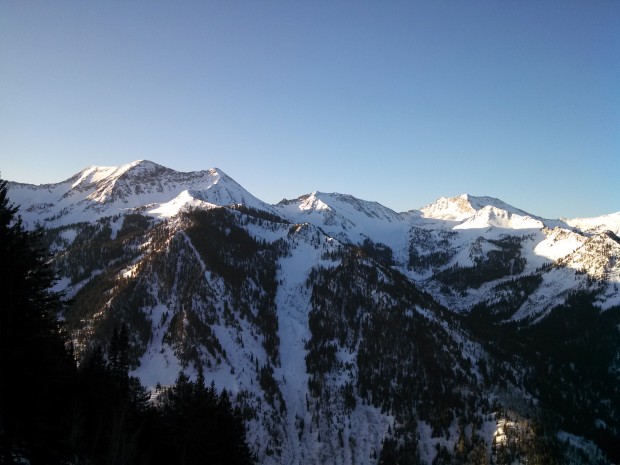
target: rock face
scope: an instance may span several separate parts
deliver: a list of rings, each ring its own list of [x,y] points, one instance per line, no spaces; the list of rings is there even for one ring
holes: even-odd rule
[[[344,464],[407,463],[550,463],[609,463],[620,460],[617,439],[620,434],[620,264],[619,213],[595,219],[545,220],[489,197],[446,197],[418,211],[397,213],[382,205],[341,194],[314,193],[271,206],[259,200],[218,169],[183,174],[146,160],[118,167],[91,167],[59,184],[38,186],[10,183],[9,194],[29,227],[42,226],[60,277],[57,287],[73,300],[65,319],[79,354],[108,340],[115,327],[126,324],[130,331],[134,372],[148,386],[172,384],[181,369],[194,376],[199,366],[218,387],[229,389],[243,411],[250,441],[260,463]]]

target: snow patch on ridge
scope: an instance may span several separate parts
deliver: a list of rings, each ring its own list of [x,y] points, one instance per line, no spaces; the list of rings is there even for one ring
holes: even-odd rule
[[[599,233],[607,230],[612,232],[616,235],[620,235],[620,212],[610,214],[591,218],[577,218],[564,220],[570,226],[578,229],[587,233]]]
[[[184,190],[175,198],[169,202],[163,203],[149,211],[148,214],[164,218],[170,218],[177,215],[181,211],[192,207],[197,208],[213,208],[218,206],[216,205],[205,202],[194,197],[188,190]]]
[[[552,261],[555,261],[570,254],[583,245],[587,239],[585,237],[568,230],[562,229],[556,227],[548,233],[544,240],[538,243],[534,249],[535,254],[546,258]]]
[[[507,229],[542,229],[544,226],[541,221],[533,218],[528,215],[524,216],[512,213],[508,211],[489,205],[477,211],[469,218],[461,224],[454,227],[454,229],[479,229],[493,227]]]

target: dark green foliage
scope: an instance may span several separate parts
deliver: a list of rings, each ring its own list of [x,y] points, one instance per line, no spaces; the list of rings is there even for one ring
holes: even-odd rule
[[[129,352],[130,348],[129,343],[129,338],[126,325],[123,325],[120,333],[115,326],[110,342],[108,352],[109,367],[111,374],[120,384],[125,385],[128,383],[129,361]]]
[[[131,242],[131,240],[140,238],[153,226],[153,221],[151,218],[138,214],[128,214],[123,217],[123,223],[117,234],[116,239],[121,241],[126,244]]]
[[[108,351],[108,361],[104,357],[102,348],[97,346],[85,355],[80,365],[76,393],[72,409],[73,427],[71,438],[76,455],[87,463],[100,464],[109,463],[116,464],[151,463],[150,458],[143,448],[147,424],[150,417],[149,393],[143,388],[137,378],[129,376],[127,363],[128,353],[128,338],[125,328],[119,332],[115,330]]]
[[[204,362],[204,358],[208,353],[213,362],[227,357],[210,326],[219,322],[219,315],[216,307],[218,303],[214,296],[214,292],[204,275],[204,268],[191,243],[184,234],[178,233],[164,225],[159,225],[150,232],[149,236],[153,241],[153,249],[161,252],[150,253],[144,261],[144,270],[140,276],[148,276],[152,274],[157,285],[157,299],[168,304],[169,309],[159,321],[150,322],[165,328],[164,341],[174,348],[175,353],[184,366],[194,365],[201,366]]]
[[[239,226],[237,215],[223,208],[208,210],[196,210],[187,214],[185,218],[189,225],[186,232],[202,259],[206,267],[223,278],[231,293],[233,307],[240,308],[248,307],[248,300],[257,310],[255,315],[245,315],[254,319],[263,336],[263,344],[274,365],[279,365],[279,347],[278,324],[275,304],[277,263],[277,259],[288,251],[286,245],[282,240],[272,244],[255,239],[244,229]]]
[[[595,440],[614,462],[620,461],[620,417],[620,371],[611,369],[620,351],[620,306],[603,312],[593,305],[593,296],[586,294],[575,294],[564,305],[557,308],[538,324],[522,330],[532,351],[525,352],[533,371],[526,381],[529,387],[537,392],[545,406],[561,416],[561,424],[564,429]],[[600,427],[599,419],[606,427]]]
[[[233,408],[229,395],[225,390],[218,394],[213,384],[207,389],[201,372],[196,381],[192,382],[185,374],[181,372],[174,387],[163,395],[159,409],[161,420],[160,430],[154,433],[159,436],[160,442],[153,442],[153,464],[205,464],[222,465],[227,464],[242,465],[255,463],[245,440],[245,431],[239,409]]]
[[[453,421],[455,409],[460,408],[464,401],[466,386],[472,394],[475,390],[475,382],[466,371],[467,363],[459,357],[460,352],[452,338],[439,323],[420,314],[415,308],[420,306],[447,318],[445,311],[435,304],[430,296],[419,291],[401,274],[389,268],[384,268],[357,255],[355,248],[342,253],[341,264],[330,269],[314,268],[308,279],[308,284],[312,289],[312,308],[309,314],[309,326],[313,337],[307,342],[306,367],[310,375],[309,390],[314,397],[327,396],[322,379],[329,372],[345,369],[337,357],[338,350],[357,350],[357,392],[365,402],[371,403],[394,415],[403,426],[399,429],[399,447],[391,451],[388,441],[385,454],[398,453],[401,458],[416,447],[416,420],[422,419],[430,423],[436,435],[444,434]],[[350,384],[345,384],[343,394],[345,410],[355,408]]]
[[[589,293],[575,293],[562,305],[555,308],[541,321],[522,325],[494,324],[474,312],[467,322],[472,331],[495,357],[520,369],[523,375],[522,384],[540,399],[542,407],[547,414],[546,423],[593,440],[614,461],[620,460],[620,451],[617,439],[620,434],[620,378],[616,358],[620,350],[620,334],[617,329],[620,324],[620,308],[616,307],[602,312],[594,304],[594,296]],[[493,382],[498,382],[499,371],[493,370],[491,377]]]
[[[264,210],[260,210],[240,204],[230,206],[231,209],[238,211],[250,217],[259,219],[264,220],[267,222],[275,223],[290,224],[290,222],[277,215]]]
[[[374,313],[365,323],[362,330],[363,338],[358,352],[359,389],[362,397],[392,413],[403,422],[411,421],[417,416],[431,424],[433,435],[443,435],[453,420],[454,411],[466,403],[464,388],[468,386],[475,393],[475,385],[469,373],[463,369],[465,362],[460,359],[460,352],[439,324],[398,305]]]
[[[331,373],[339,373],[349,368],[339,359],[339,352],[357,349],[355,394],[365,403],[370,403],[395,417],[396,423],[384,440],[379,463],[418,463],[417,443],[418,439],[417,422],[422,420],[430,425],[432,437],[448,437],[455,421],[468,433],[457,439],[458,448],[451,450],[439,447],[434,463],[458,463],[489,464],[491,459],[484,440],[478,432],[483,424],[483,415],[490,415],[492,410],[485,398],[483,387],[473,375],[471,362],[462,356],[462,347],[454,341],[459,319],[452,317],[426,294],[421,292],[398,272],[366,260],[352,248],[330,258],[341,259],[340,265],[327,269],[315,268],[307,280],[312,292],[309,326],[313,337],[307,342],[306,366],[309,373],[309,391],[319,404],[336,394],[328,381]],[[544,419],[527,421],[520,417],[520,425],[528,431],[517,429],[509,432],[508,446],[498,446],[493,461],[506,463],[527,458],[530,463],[566,463],[565,452],[559,445],[554,427]],[[503,331],[503,337],[495,339],[489,350],[493,355],[505,351],[506,357],[480,359],[478,369],[487,382],[487,388],[508,389],[516,393],[514,402],[528,412],[528,404],[511,386],[521,385],[524,379],[517,370],[522,368],[514,354],[530,343]],[[504,313],[515,307],[540,285],[540,276],[526,276],[501,284],[496,291],[504,297]],[[355,408],[355,396],[351,395],[351,384],[345,382],[339,393],[347,412]],[[480,322],[486,313],[474,311],[468,322]],[[488,318],[483,319],[488,328],[496,328]],[[536,339],[545,339],[541,333]]]
[[[154,306],[155,302],[145,278],[128,277],[119,279],[118,275],[140,254],[139,246],[145,239],[145,234],[152,224],[152,220],[141,215],[133,214],[121,217],[105,218],[92,225],[83,223],[73,225],[70,229],[78,231],[71,247],[55,256],[54,264],[59,273],[70,278],[72,284],[89,279],[79,290],[71,302],[65,314],[68,329],[76,339],[80,348],[86,347],[90,344],[105,344],[111,336],[114,328],[127,324],[130,336],[130,365],[136,366],[138,359],[143,353],[151,337],[151,323],[148,317],[148,310]],[[120,221],[121,218],[123,222],[116,236],[112,239],[112,223]],[[59,228],[48,232],[48,236],[58,238],[66,228]]]
[[[368,238],[365,238],[360,248],[367,256],[381,263],[386,266],[390,266],[394,264],[393,257],[393,252],[391,248],[386,245],[382,243],[376,243],[372,241]]]
[[[176,348],[177,356],[185,363],[192,361],[199,367],[202,362],[201,354],[199,351],[199,346],[204,346],[214,359],[221,355],[225,357],[226,355],[217,338],[213,333],[210,326],[206,323],[192,310],[185,310],[187,311],[175,313],[171,318],[168,330],[164,337],[165,342]]]
[[[11,205],[7,197],[6,181],[0,180],[0,424],[0,462],[8,464],[23,458],[33,463],[61,463],[69,453],[68,440],[69,420],[64,413],[71,399],[74,370],[73,362],[65,348],[56,316],[63,310],[63,304],[59,295],[49,290],[55,278],[48,263],[49,257],[40,244],[40,232],[31,233],[24,230],[20,219],[16,217],[17,208]]]
[[[144,352],[151,336],[151,323],[146,312],[156,304],[149,290],[144,278],[130,278],[118,280],[116,276],[118,269],[113,268],[92,279],[81,288],[72,301],[71,305],[66,314],[69,329],[75,334],[79,343],[84,346],[95,344],[102,344],[109,340],[115,327],[126,325],[131,336],[130,343],[129,362],[132,367],[137,366],[139,358]]]
[[[512,236],[506,236],[498,240],[490,240],[479,238],[473,249],[481,249],[482,242],[487,242],[498,248],[490,251],[485,255],[481,254],[474,257],[474,267],[464,267],[455,265],[436,274],[435,279],[460,291],[464,291],[468,288],[478,288],[484,283],[504,277],[521,273],[524,269],[526,261],[521,255],[521,247],[522,237]]]
[[[421,462],[417,448],[418,444],[416,437],[414,424],[402,425],[394,428],[394,430],[384,438],[381,451],[379,458],[379,465],[419,465]]]
[[[450,239],[457,234],[455,231],[443,230],[434,233],[426,229],[413,227],[410,232],[411,238],[409,246],[409,258],[408,265],[409,269],[416,271],[425,271],[431,268],[435,270],[447,264],[456,252],[451,246]]]
[[[425,271],[430,268],[435,269],[445,265],[449,262],[453,255],[453,253],[448,251],[438,251],[429,253],[421,256],[415,249],[410,249],[409,255],[408,268],[419,271]]]
[[[349,413],[354,410],[357,404],[354,387],[352,383],[347,382],[342,389],[342,394],[344,399],[344,403],[345,411]]]
[[[269,294],[275,292],[275,263],[271,260],[265,260],[265,256],[270,249],[269,245],[258,241],[251,237],[247,231],[237,225],[235,215],[223,208],[207,210],[196,210],[185,215],[190,224],[186,231],[208,268],[223,277],[226,283],[240,289],[246,279],[257,279],[257,284]]]
[[[495,286],[492,293],[492,299],[478,303],[470,311],[472,319],[489,319],[493,321],[499,321],[510,318],[521,306],[527,299],[540,285],[543,279],[540,274],[535,274],[524,276],[514,279],[505,281]]]
[[[48,244],[60,244],[60,248],[65,250],[55,257],[55,267],[61,275],[69,277],[72,285],[92,277],[93,273],[112,268],[119,269],[132,261],[139,253],[138,247],[140,243],[140,239],[152,225],[152,220],[147,217],[136,214],[130,214],[123,217],[123,224],[114,238],[112,232],[112,223],[120,220],[121,217],[102,218],[93,224],[87,223],[79,223],[66,227],[56,228],[46,231],[45,237]],[[62,239],[61,234],[66,231],[74,231],[76,235],[70,247]]]
[[[275,409],[277,408],[283,414],[286,410],[286,406],[281,392],[273,374],[273,369],[269,363],[260,368],[259,377],[259,382],[262,389],[269,404]]]
[[[252,464],[253,460],[245,440],[245,430],[238,409],[233,408],[227,392],[218,393],[213,385],[207,389],[201,372],[194,383],[183,372],[179,375],[176,385],[163,392],[155,404],[148,402],[150,395],[141,385],[138,380],[119,368],[118,360],[123,358],[124,335],[121,329],[110,343],[110,359],[106,362],[101,348],[97,347],[85,357],[80,366],[77,395],[73,409],[74,427],[71,435],[76,456],[85,463],[126,465],[135,464]]]
[[[342,265],[332,268],[316,268],[312,270],[308,278],[307,285],[312,288],[312,295],[311,299],[312,307],[308,317],[308,324],[313,337],[308,343],[310,362],[315,361],[320,364],[319,359],[333,351],[329,346],[332,341],[337,341],[342,347],[353,348],[357,345],[363,310],[372,300],[370,292],[378,286],[379,276],[377,268],[365,264],[354,256],[354,251],[343,256]],[[327,360],[321,363],[331,365],[325,368],[332,369],[331,363]],[[320,351],[317,355],[313,355],[313,351]],[[363,287],[358,286],[363,282]]]
[[[306,346],[308,353],[305,358],[306,366],[309,373],[319,373],[324,374],[337,368],[337,357],[336,359],[337,345],[334,343],[325,343],[317,342],[321,339],[313,337],[310,342]]]

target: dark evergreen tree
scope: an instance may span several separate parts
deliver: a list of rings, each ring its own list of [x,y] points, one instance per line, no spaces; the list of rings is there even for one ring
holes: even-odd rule
[[[63,413],[70,410],[69,405],[74,374],[74,364],[65,348],[56,315],[64,308],[60,295],[50,290],[54,277],[47,255],[40,244],[40,232],[26,232],[20,218],[16,216],[17,208],[10,203],[7,197],[7,182],[0,180],[0,449],[1,462],[10,463],[24,459],[32,463],[60,463],[68,454],[68,444],[69,418]]]
[[[128,387],[129,379],[129,338],[126,324],[123,324],[120,333],[115,326],[109,345],[108,354],[109,365],[111,374],[122,389],[126,389]]]
[[[79,372],[79,387],[74,406],[76,420],[73,436],[76,455],[93,464],[118,464],[151,463],[152,458],[150,453],[148,423],[158,423],[157,414],[148,402],[150,395],[135,377],[130,377],[126,368],[118,361],[123,359],[122,352],[126,353],[123,332],[115,331],[110,342],[109,360],[107,363],[100,346],[96,346],[81,362]]]
[[[187,375],[181,372],[174,387],[168,391],[162,400],[161,411],[167,440],[157,443],[157,463],[173,463],[185,465],[196,464],[227,464],[246,465],[254,462],[245,440],[245,431],[240,413],[232,407],[228,393],[224,390],[219,396],[213,383],[208,389],[204,383],[204,377],[200,373],[195,383],[191,381]]]

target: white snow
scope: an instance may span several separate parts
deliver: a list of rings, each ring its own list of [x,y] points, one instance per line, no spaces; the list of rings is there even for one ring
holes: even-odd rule
[[[533,250],[535,254],[553,261],[555,261],[570,254],[583,245],[587,239],[587,238],[571,231],[561,229],[556,227],[547,235],[545,239],[538,243]]]
[[[181,211],[192,207],[195,208],[203,208],[205,209],[215,207],[217,205],[210,204],[201,200],[199,200],[192,196],[188,190],[184,190],[176,197],[171,201],[159,204],[157,207],[147,211],[151,215],[166,218],[170,218],[177,215]]]
[[[77,236],[77,231],[74,229],[66,229],[60,232],[60,237],[66,241],[67,241],[68,245],[72,244],[75,239]]]
[[[312,194],[290,201],[282,202],[274,207],[279,210],[279,215],[289,219],[296,223],[309,223],[319,227],[329,235],[343,242],[358,244],[363,243],[364,239],[369,238],[373,241],[389,245],[392,249],[399,250],[406,246],[406,235],[411,223],[403,216],[376,202],[361,200],[349,195],[334,193],[313,192]]]
[[[607,230],[611,231],[616,235],[620,235],[620,210],[619,212],[592,218],[584,218],[566,219],[565,221],[568,225],[579,229],[588,233],[599,233]]]
[[[178,375],[182,368],[179,361],[170,346],[163,343],[164,328],[159,325],[165,312],[169,312],[168,306],[160,303],[152,309],[151,319],[153,327],[153,335],[146,353],[141,357],[139,366],[131,374],[139,378],[143,384],[149,389],[153,390],[158,383],[165,386],[174,384]]]
[[[519,230],[520,229],[541,229],[544,227],[543,223],[539,220],[526,215],[526,216],[511,213],[492,206],[486,206],[479,210],[472,216],[459,225],[455,226],[454,229],[481,229],[491,227]]]

